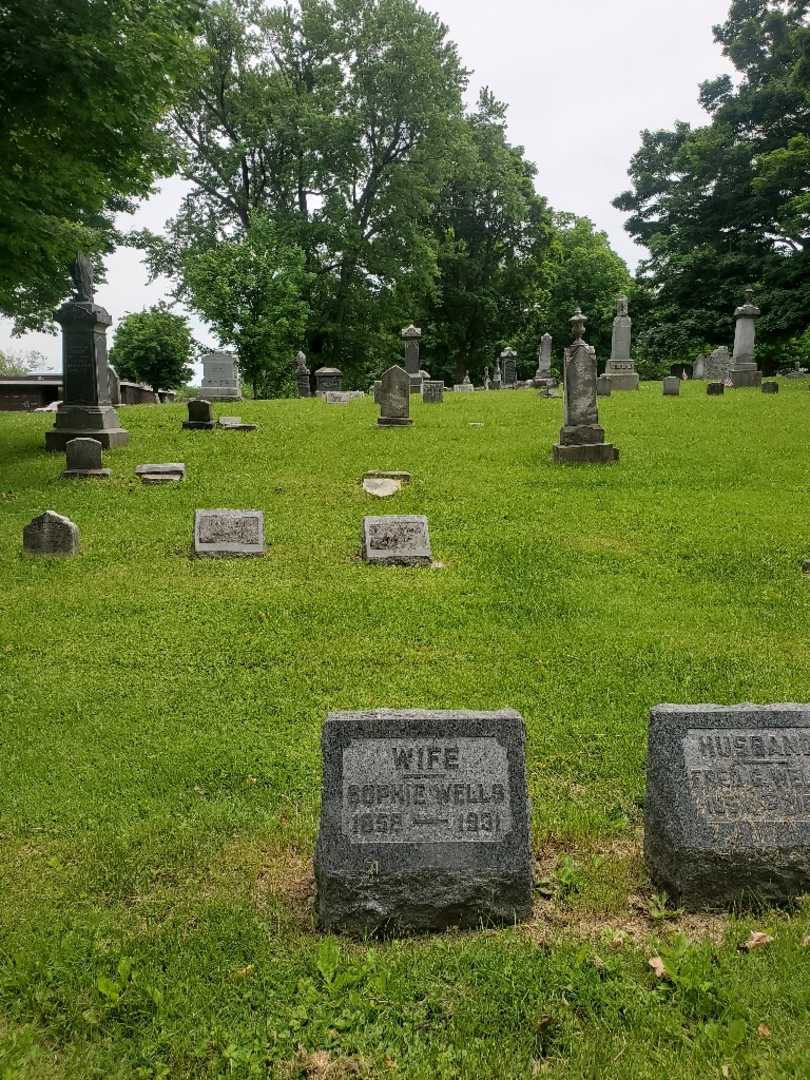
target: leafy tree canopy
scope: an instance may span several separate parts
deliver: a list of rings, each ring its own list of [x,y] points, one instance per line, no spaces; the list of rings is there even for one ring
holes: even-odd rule
[[[164,304],[158,304],[140,312],[126,315],[117,325],[110,360],[120,377],[144,382],[155,390],[176,388],[188,382],[193,373],[189,364],[193,357],[194,342],[186,317],[170,312]]]
[[[70,289],[69,267],[79,247],[94,257],[111,250],[114,242],[113,213],[131,207],[130,199],[148,194],[155,176],[173,172],[171,149],[158,125],[174,96],[191,55],[192,34],[202,0],[2,0],[0,7],[0,265],[0,313],[14,319],[17,332],[42,328]]]

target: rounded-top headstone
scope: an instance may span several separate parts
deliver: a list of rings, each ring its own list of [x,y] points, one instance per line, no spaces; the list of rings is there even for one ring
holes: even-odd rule
[[[65,557],[79,553],[80,540],[78,527],[68,518],[52,511],[46,511],[27,524],[23,530],[23,552],[29,555]]]

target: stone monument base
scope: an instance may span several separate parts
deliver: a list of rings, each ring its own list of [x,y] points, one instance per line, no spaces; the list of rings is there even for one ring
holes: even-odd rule
[[[45,449],[50,452],[64,452],[67,443],[76,438],[91,438],[100,442],[104,450],[128,445],[129,432],[120,427],[120,420],[114,408],[110,405],[69,405],[58,407],[53,428],[45,434]]]
[[[377,421],[377,425],[381,427],[386,427],[391,426],[395,427],[400,426],[409,426],[413,424],[413,419],[409,417],[402,417],[398,418],[394,417],[386,417],[380,416]]]
[[[106,478],[111,476],[111,468],[101,468],[99,469],[67,469],[62,472],[62,478]]]
[[[608,379],[612,390],[639,390],[640,376],[634,371],[616,372],[606,371],[604,377]]]
[[[217,426],[216,421],[191,421],[187,420],[182,423],[183,429],[198,430],[212,430]]]
[[[756,369],[736,369],[732,368],[730,372],[731,380],[734,388],[744,388],[757,387],[761,386],[762,380],[762,373]]]
[[[553,460],[555,464],[611,463],[617,461],[619,457],[619,450],[611,444],[602,443],[569,445],[557,444],[553,445]]]
[[[242,401],[242,396],[240,390],[235,387],[210,387],[202,385],[201,392],[205,400],[212,401]]]

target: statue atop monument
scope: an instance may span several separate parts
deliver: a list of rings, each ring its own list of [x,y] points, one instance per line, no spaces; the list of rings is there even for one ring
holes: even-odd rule
[[[71,276],[74,284],[75,292],[74,301],[79,302],[94,302],[93,268],[90,260],[79,250],[71,268]]]

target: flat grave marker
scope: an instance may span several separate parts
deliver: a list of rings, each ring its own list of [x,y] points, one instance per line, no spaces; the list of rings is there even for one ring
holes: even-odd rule
[[[374,564],[408,566],[432,566],[432,556],[427,517],[414,515],[392,515],[380,517],[367,516],[363,520],[361,552],[365,562]]]
[[[212,557],[243,556],[260,556],[265,553],[264,534],[264,513],[258,510],[204,509],[195,511],[194,542],[194,551],[196,555]]]

